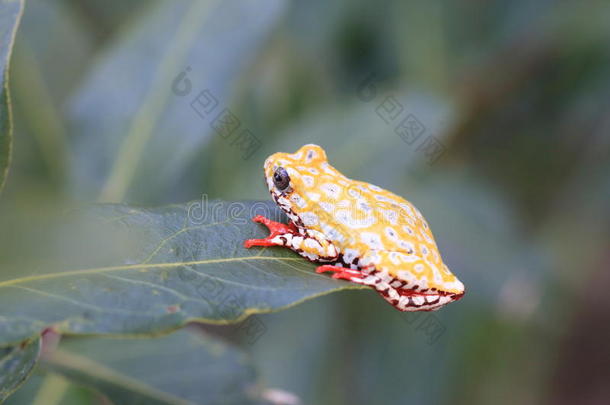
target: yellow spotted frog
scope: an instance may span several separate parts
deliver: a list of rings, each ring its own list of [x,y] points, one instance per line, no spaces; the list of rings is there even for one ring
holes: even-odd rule
[[[323,264],[316,269],[317,273],[332,272],[332,277],[372,287],[390,304],[401,311],[427,311],[436,310],[448,303],[460,299],[464,294],[464,286],[443,262],[428,224],[419,211],[408,201],[386,190],[368,183],[349,179],[328,163],[326,153],[319,145],[307,144],[293,154],[276,153],[267,158],[264,164],[265,179],[273,199],[289,218],[289,224],[278,223],[261,216],[254,217],[253,221],[264,224],[271,232],[266,239],[247,239],[244,246],[281,246],[289,248],[311,261]]]

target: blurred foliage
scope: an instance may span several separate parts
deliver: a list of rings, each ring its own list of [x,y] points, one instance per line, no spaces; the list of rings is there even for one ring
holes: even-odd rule
[[[445,261],[467,286],[467,296],[430,317],[396,312],[371,291],[348,291],[324,296],[278,313],[257,316],[266,330],[254,343],[233,334],[240,326],[205,326],[205,339],[230,340],[249,353],[262,385],[294,393],[303,404],[608,403],[610,396],[605,383],[610,376],[607,280],[610,256],[610,5],[604,0],[577,2],[530,1],[339,1],[279,2],[29,0],[16,38],[9,78],[15,127],[12,168],[0,200],[0,281],[48,272],[48,255],[66,248],[78,254],[62,260],[110,261],[109,246],[132,251],[134,257],[112,256],[124,266],[145,254],[146,239],[117,239],[99,248],[63,222],[60,214],[99,200],[157,207],[201,199],[201,195],[228,200],[270,199],[261,179],[263,159],[275,151],[291,152],[307,142],[323,145],[332,164],[350,177],[371,182],[401,194],[418,206],[430,223]],[[48,366],[43,360],[32,377],[7,404],[106,403],[113,400],[107,386]],[[206,88],[219,100],[219,109],[228,108],[261,143],[250,156],[236,140],[213,132],[210,117],[200,117],[189,104]],[[444,153],[434,164],[416,144],[407,144],[395,131],[396,123],[410,113],[442,144]],[[133,371],[133,379],[156,378],[151,363],[164,363],[158,374],[206,384],[206,368],[187,364],[177,356],[141,362],[145,370]],[[78,350],[86,357],[120,352],[119,345],[134,353],[135,341],[99,343],[87,338],[69,338],[55,353]],[[376,112],[387,97],[394,97],[404,108],[403,116],[388,124]],[[187,68],[192,92],[180,97],[173,89],[174,80]],[[167,339],[188,339],[176,335],[142,342],[142,353]],[[241,230],[245,235],[263,231],[250,224]],[[436,339],[429,334],[432,322],[443,332]],[[186,398],[192,387],[171,394]],[[14,1],[0,0],[2,10]],[[0,22],[0,38],[7,26]]]
[[[46,371],[43,373],[39,370],[13,395],[4,403],[8,405],[14,405],[27,404],[36,405],[57,404],[68,405],[91,404],[97,404],[104,403],[104,398],[99,394],[91,389],[73,383],[57,374]]]
[[[9,91],[8,78],[9,65],[15,34],[20,21],[23,7],[21,1],[9,1],[5,0],[0,3],[0,192],[4,186],[10,162],[12,143],[12,122]]]
[[[39,338],[37,337],[29,341],[25,341],[21,344],[10,346],[3,346],[0,350],[0,401],[2,401],[10,395],[28,378],[33,369],[34,364],[39,352],[41,343]]]
[[[71,339],[45,360],[44,366],[65,376],[77,383],[93,387],[114,403],[121,404],[143,403],[150,404],[177,404],[198,403],[214,405],[261,405],[263,393],[251,363],[245,354],[236,349],[205,335],[197,336],[187,331],[181,331],[156,339]]]

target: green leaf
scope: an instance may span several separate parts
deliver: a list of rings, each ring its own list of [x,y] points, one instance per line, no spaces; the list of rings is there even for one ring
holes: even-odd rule
[[[12,138],[12,129],[10,103],[10,99],[8,85],[8,74],[10,58],[15,35],[21,16],[23,6],[23,2],[19,0],[0,0],[0,191],[3,188],[6,178],[10,161]]]
[[[98,393],[88,388],[73,384],[62,376],[51,372],[42,373],[40,368],[37,368],[30,378],[12,395],[8,399],[4,404],[7,405],[71,405],[94,404],[100,403],[101,397]]]
[[[72,334],[112,334],[151,335],[178,328],[191,320],[222,324],[240,321],[250,314],[276,311],[317,296],[341,289],[362,287],[349,283],[338,281],[314,272],[315,265],[286,249],[276,248],[243,248],[243,241],[248,238],[262,238],[269,232],[262,226],[251,222],[250,218],[259,213],[276,220],[286,220],[272,202],[202,202],[149,209],[118,205],[97,205],[61,219],[61,225],[48,230],[37,221],[33,235],[29,237],[31,252],[25,255],[35,263],[25,267],[22,257],[5,266],[18,266],[20,276],[0,281],[0,345],[15,343],[37,334],[46,327],[53,326],[57,332]],[[10,257],[12,248],[2,243],[0,257]],[[25,276],[38,268],[42,273]],[[41,228],[49,232],[41,237]]]
[[[88,64],[82,63],[91,57],[93,41],[89,25],[80,20],[78,13],[63,0],[30,0],[19,27],[19,34],[16,39],[11,64],[11,91],[14,122],[14,138],[19,140],[15,147],[19,152],[11,164],[14,182],[26,188],[32,180],[31,173],[35,172],[41,177],[38,181],[51,185],[57,185],[59,190],[63,190],[66,178],[68,151],[68,140],[64,119],[61,112],[66,100],[77,86]],[[62,49],[61,57],[57,57],[57,49]]]
[[[211,337],[182,330],[158,339],[104,339],[96,338],[73,339],[65,343],[47,359],[43,360],[43,365],[77,383],[96,389],[116,404],[152,404],[159,405],[178,404],[235,405],[261,404],[261,389],[250,361],[242,352]]]
[[[177,2],[160,2],[152,11],[138,20],[103,54],[72,101],[69,114],[71,131],[76,139],[74,146],[76,159],[73,163],[74,187],[80,198],[85,193],[101,193],[99,200],[113,202],[136,199],[143,202],[146,196],[156,195],[179,179],[181,172],[213,135],[210,123],[228,104],[231,91],[238,76],[257,54],[261,44],[275,24],[285,3],[281,0],[213,1],[190,0]],[[208,116],[200,116],[190,104],[205,90],[218,101],[217,108]]]
[[[18,388],[28,377],[31,373],[38,356],[40,348],[40,339],[36,338],[29,341],[24,341],[23,343],[12,346],[7,346],[0,349],[0,403],[2,402]]]

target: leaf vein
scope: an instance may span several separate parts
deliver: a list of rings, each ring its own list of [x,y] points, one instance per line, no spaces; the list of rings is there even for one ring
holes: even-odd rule
[[[301,258],[246,256],[244,257],[226,258],[199,260],[184,262],[150,263],[143,263],[128,265],[109,266],[104,267],[74,270],[56,273],[52,273],[30,276],[2,281],[0,283],[0,288],[26,282],[38,280],[49,279],[78,275],[93,274],[105,272],[127,270],[134,270],[161,268],[170,268],[223,263],[245,261],[249,260],[270,261],[290,262],[295,261],[301,262]]]
[[[192,230],[201,228],[202,229],[213,226],[225,224],[228,222],[228,219],[222,222],[219,222],[207,224],[203,224],[194,226],[186,227],[186,222],[188,217],[185,217],[185,222],[182,228],[169,236],[160,241],[154,250],[150,253],[146,259],[144,259],[142,263],[148,263],[154,256],[167,242],[185,232]]]
[[[12,285],[9,287],[20,289],[59,300],[71,303],[71,304],[101,312],[121,313],[123,314],[136,315],[140,316],[145,314],[158,315],[157,313],[147,312],[138,312],[121,309],[114,308],[110,309],[101,307],[91,304],[66,297],[50,293],[45,291],[19,285]]]

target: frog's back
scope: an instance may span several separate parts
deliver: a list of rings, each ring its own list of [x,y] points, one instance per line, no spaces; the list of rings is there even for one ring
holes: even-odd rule
[[[349,179],[327,163],[320,166],[319,171],[307,179],[303,186],[306,191],[302,197],[307,207],[301,216],[308,228],[321,232],[343,253],[347,250],[360,257],[368,251],[379,250],[418,255],[440,265],[442,262],[433,236],[427,223],[417,208],[403,198],[389,191],[368,183]]]

